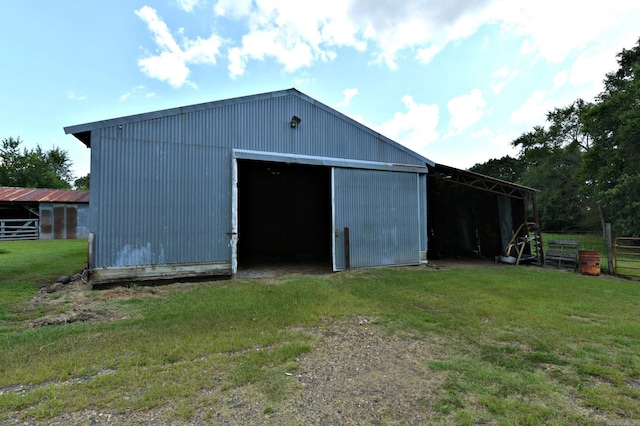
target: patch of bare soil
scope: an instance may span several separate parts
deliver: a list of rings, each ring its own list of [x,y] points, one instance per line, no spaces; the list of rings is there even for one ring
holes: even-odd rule
[[[78,322],[96,322],[115,321],[126,317],[123,313],[105,309],[102,302],[106,300],[151,296],[162,292],[154,287],[115,287],[111,289],[102,291],[93,291],[83,280],[80,273],[70,277],[68,283],[58,282],[41,288],[37,295],[33,297],[23,309],[24,313],[33,312],[44,312],[44,315],[30,322],[29,326],[34,328],[52,325],[68,324]]]
[[[433,342],[389,335],[382,326],[371,323],[370,319],[358,317],[344,322],[330,322],[324,327],[310,330],[318,339],[318,349],[301,358],[299,371],[296,376],[301,388],[300,395],[287,402],[282,408],[282,419],[301,424],[330,425],[381,424],[428,424],[433,418],[433,406],[438,398],[437,392],[443,381],[443,377],[433,373],[427,365],[428,361],[437,359],[440,354]],[[272,420],[278,420],[278,416],[274,415]]]

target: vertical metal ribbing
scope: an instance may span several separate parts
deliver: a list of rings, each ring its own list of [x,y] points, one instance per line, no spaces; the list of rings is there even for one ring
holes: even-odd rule
[[[95,267],[152,264],[173,264],[207,262],[232,262],[228,233],[233,227],[232,163],[231,154],[233,148],[260,151],[394,163],[424,165],[419,158],[390,144],[378,135],[300,96],[290,95],[211,104],[203,109],[189,108],[171,115],[156,115],[92,131],[92,161],[91,226],[95,236]],[[411,173],[410,195],[401,187],[408,182],[394,174],[370,172],[358,182],[368,187],[358,191],[350,187],[350,178],[340,171],[333,182],[335,201],[373,212],[382,211],[399,217],[391,230],[369,231],[354,212],[350,218],[379,245],[355,248],[357,232],[353,226],[335,223],[337,227],[349,226],[351,230],[352,266],[407,261],[413,256],[413,242],[404,241],[408,224],[415,230],[416,214],[415,179]],[[295,130],[288,125],[293,114],[303,120]],[[372,223],[388,224],[389,219],[374,217]],[[392,197],[375,194],[383,187]],[[394,254],[392,247],[400,247],[399,255]],[[346,195],[354,199],[340,201]],[[334,216],[345,213],[335,210]]]

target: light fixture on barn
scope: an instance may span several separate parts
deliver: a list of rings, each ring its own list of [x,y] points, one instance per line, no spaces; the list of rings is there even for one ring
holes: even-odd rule
[[[291,119],[290,124],[291,128],[295,128],[300,124],[301,120],[300,118],[294,115],[293,115]]]

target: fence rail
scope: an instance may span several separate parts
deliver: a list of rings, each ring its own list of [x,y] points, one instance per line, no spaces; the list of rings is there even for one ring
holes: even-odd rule
[[[39,239],[39,219],[0,219],[0,240],[24,240]]]
[[[615,238],[614,251],[614,262],[615,274],[633,277],[640,277],[640,238],[623,237]]]

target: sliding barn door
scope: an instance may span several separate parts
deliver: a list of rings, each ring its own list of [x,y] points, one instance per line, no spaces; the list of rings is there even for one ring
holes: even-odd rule
[[[420,208],[420,200],[424,200],[424,194],[420,194],[419,173],[414,173],[341,168],[334,168],[332,172],[333,245],[333,270],[338,271],[350,268],[379,266],[417,264],[420,260],[420,240],[422,233],[421,226],[427,225],[420,220],[425,210]],[[347,241],[345,228],[348,228],[348,245]]]

